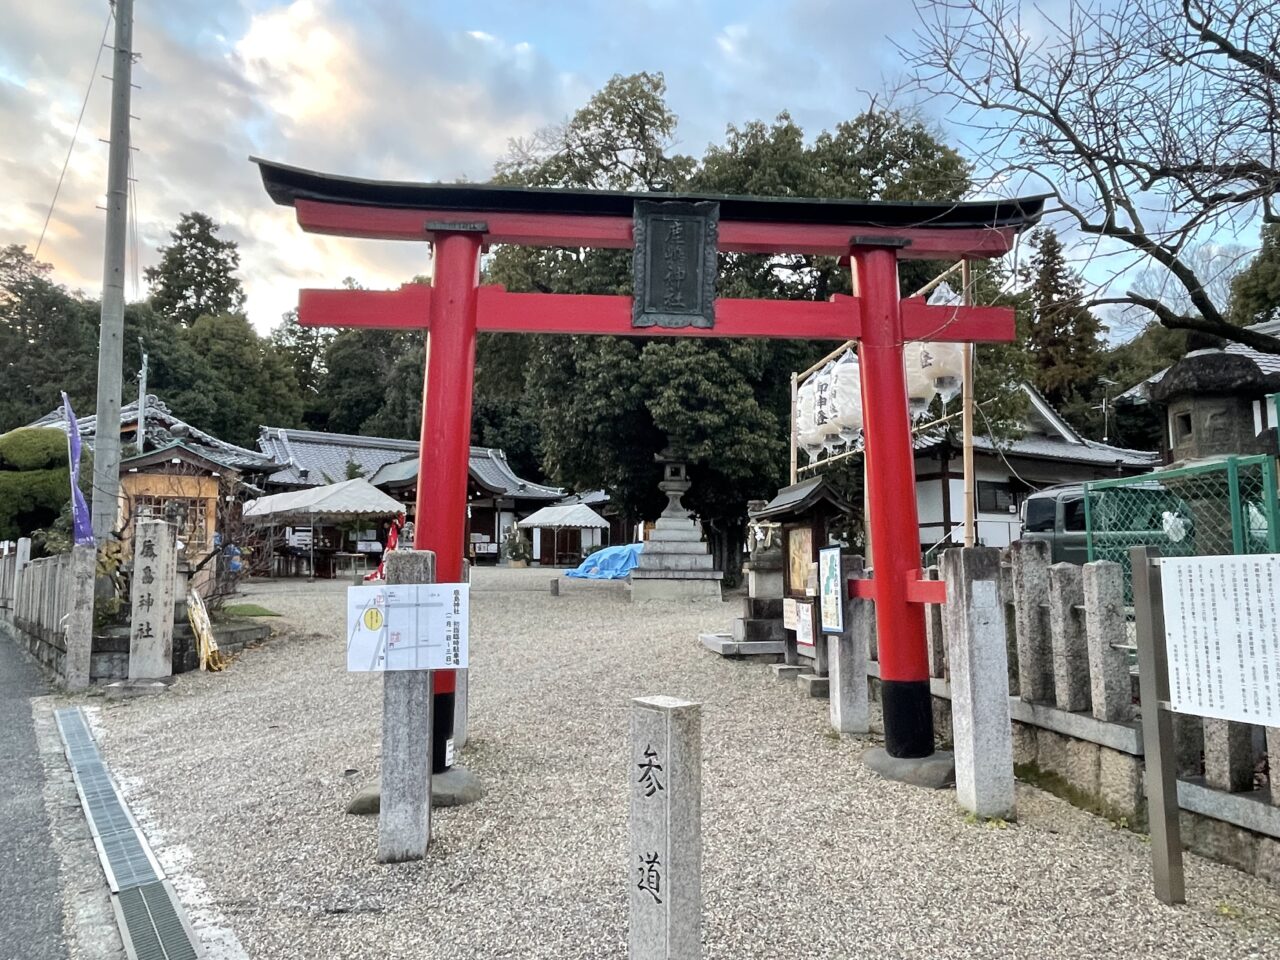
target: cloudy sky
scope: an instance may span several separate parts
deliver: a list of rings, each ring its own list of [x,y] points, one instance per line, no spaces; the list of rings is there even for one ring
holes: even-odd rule
[[[298,286],[334,285],[349,275],[370,286],[392,286],[427,267],[425,245],[328,239],[301,233],[288,210],[270,205],[248,157],[251,153],[307,167],[364,176],[423,180],[486,179],[509,139],[566,117],[614,73],[664,70],[671,103],[681,118],[681,149],[698,155],[733,122],[772,117],[787,108],[811,134],[853,115],[897,78],[896,58],[884,35],[906,36],[915,21],[909,5],[859,0],[502,0],[451,3],[417,0],[219,0],[137,0],[135,39],[134,144],[139,255],[144,268],[181,213],[195,208],[211,214],[240,245],[250,317],[264,330],[294,303]],[[10,134],[0,160],[0,244],[37,245],[109,16],[106,0],[41,0],[8,6],[0,39],[0,128]],[[39,254],[69,287],[99,291],[107,149],[110,50],[101,59],[59,199]]]
[[[510,140],[566,118],[615,73],[664,71],[669,101],[681,119],[679,149],[695,155],[722,139],[726,125],[790,112],[810,135],[855,115],[902,80],[899,56],[889,39],[908,42],[918,21],[907,0],[454,0],[137,0],[133,114],[137,216],[128,297],[146,295],[138,280],[182,212],[201,209],[223,224],[223,234],[240,243],[250,319],[264,332],[295,304],[299,286],[334,286],[349,275],[370,287],[391,287],[429,268],[425,244],[343,240],[302,234],[288,209],[271,205],[248,158],[252,154],[310,168],[367,177],[418,180],[486,179]],[[0,242],[37,246],[91,76],[95,78],[56,207],[39,251],[63,284],[97,295],[100,285],[107,150],[110,50],[93,69],[108,22],[108,0],[39,0],[9,4],[0,36],[0,129],[8,135],[0,159]],[[913,105],[953,140],[967,136],[945,104],[925,101]],[[1033,7],[1051,19],[1063,0],[1043,0]]]

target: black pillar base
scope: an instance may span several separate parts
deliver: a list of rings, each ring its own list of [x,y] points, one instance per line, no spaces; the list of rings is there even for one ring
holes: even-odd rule
[[[447,758],[447,746],[454,733],[453,729],[455,705],[455,692],[435,693],[432,698],[432,718],[431,729],[432,733],[431,768],[433,774],[441,773],[448,769]]]
[[[886,751],[891,758],[924,758],[934,753],[934,741],[932,699],[928,681],[898,681],[886,680],[881,683],[881,695]]]

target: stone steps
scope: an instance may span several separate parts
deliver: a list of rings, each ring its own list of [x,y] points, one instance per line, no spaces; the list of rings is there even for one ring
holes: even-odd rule
[[[704,647],[723,656],[764,656],[775,657],[784,653],[784,644],[780,641],[765,641],[743,642],[736,641],[726,634],[700,634],[699,639]]]
[[[768,598],[746,597],[743,601],[743,618],[748,619],[774,619],[781,620],[783,613],[783,598]]]
[[[708,552],[708,546],[701,540],[660,540],[652,538],[644,543],[641,555],[650,554],[703,554]]]
[[[723,580],[723,572],[718,570],[709,570],[703,569],[674,571],[666,569],[656,570],[637,567],[630,572],[633,579],[684,580],[700,579],[705,580]]]
[[[781,642],[785,640],[785,633],[781,619],[738,619],[733,622],[732,629],[732,637],[739,642],[768,641]]]
[[[686,571],[711,569],[715,560],[709,553],[691,554],[650,554],[642,551],[638,559],[637,568],[645,570],[667,570],[678,576]]]
[[[691,542],[702,543],[702,533],[695,527],[679,528],[654,530],[646,542],[646,548],[649,543],[658,542]]]

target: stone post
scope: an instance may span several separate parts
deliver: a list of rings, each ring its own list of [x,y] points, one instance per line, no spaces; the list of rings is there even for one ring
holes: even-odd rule
[[[829,709],[832,728],[840,734],[865,734],[869,732],[868,675],[868,654],[874,620],[874,608],[871,601],[851,597],[845,604],[844,632],[824,637],[829,653]],[[861,557],[842,557],[842,584],[853,578],[862,578],[863,562]]]
[[[1050,702],[1053,697],[1053,685],[1048,624],[1049,545],[1041,541],[1020,540],[1011,545],[1009,551],[1011,563],[1015,610],[1015,623],[1020,697],[1027,702]]]
[[[430,841],[432,711],[432,672],[427,670],[384,672],[382,755],[378,836],[378,861],[386,863],[423,859]],[[385,571],[388,584],[435,583],[435,555],[432,551],[396,550],[387,553]]]
[[[1084,603],[1081,567],[1071,563],[1058,563],[1049,569],[1049,611],[1054,695],[1056,705],[1059,709],[1071,712],[1088,710],[1090,706],[1089,652],[1086,640],[1083,620],[1077,608]]]
[[[96,548],[91,544],[73,546],[71,552],[71,602],[66,624],[65,638],[64,683],[69,690],[83,690],[90,685],[93,630],[95,581],[96,571]]]
[[[1132,683],[1126,652],[1115,645],[1124,645],[1128,637],[1124,599],[1123,567],[1115,561],[1094,561],[1083,566],[1083,590],[1085,610],[1085,630],[1088,649],[1092,712],[1096,719],[1109,722],[1128,722],[1132,717]]]
[[[12,611],[16,612],[19,608],[25,569],[30,563],[31,543],[30,538],[18,538],[15,554],[14,593],[14,602]]]
[[[632,699],[630,756],[627,773],[630,790],[630,858],[627,872],[630,901],[629,960],[697,960],[701,955],[701,744],[700,704],[663,696]]]
[[[945,679],[947,675],[946,646],[942,625],[942,605],[931,604],[927,606],[925,611],[926,641],[928,650],[930,677]],[[939,576],[938,566],[931,566],[924,571],[924,579],[937,580]]]
[[[468,738],[468,712],[469,668],[456,671],[453,738],[455,752],[461,751],[466,745]],[[462,568],[462,582],[470,584],[472,565],[470,561],[464,560]],[[553,594],[558,595],[559,579],[552,581],[554,587]]]
[[[128,680],[165,678],[172,675],[172,657],[176,570],[177,561],[176,528],[165,520],[140,519],[135,523],[131,583],[131,598],[132,604]]]
[[[1265,730],[1266,748],[1271,767],[1278,772],[1269,777],[1269,791],[1271,803],[1275,805],[1280,805],[1280,728],[1270,727]]]
[[[952,715],[957,800],[964,808],[980,816],[1012,819],[1015,809],[1012,732],[1010,719],[1004,606],[999,597],[1000,552],[992,548],[954,548],[941,553],[941,570],[948,589],[943,622],[947,637],[951,675]]]
[[[1235,793],[1252,790],[1254,777],[1253,730],[1252,725],[1217,719],[1204,718],[1203,722],[1205,778],[1208,785],[1215,789]]]

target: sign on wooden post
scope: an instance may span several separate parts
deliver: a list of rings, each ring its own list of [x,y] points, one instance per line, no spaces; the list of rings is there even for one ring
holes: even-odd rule
[[[628,874],[630,901],[629,960],[696,960],[701,954],[701,744],[700,704],[664,696],[633,699],[631,717],[631,751],[628,773],[630,788],[630,856]]]
[[[1135,547],[1131,549],[1147,793],[1155,891],[1159,900],[1169,904],[1185,902],[1173,713],[1272,727],[1280,725],[1280,600],[1280,554],[1161,558],[1153,548]]]

